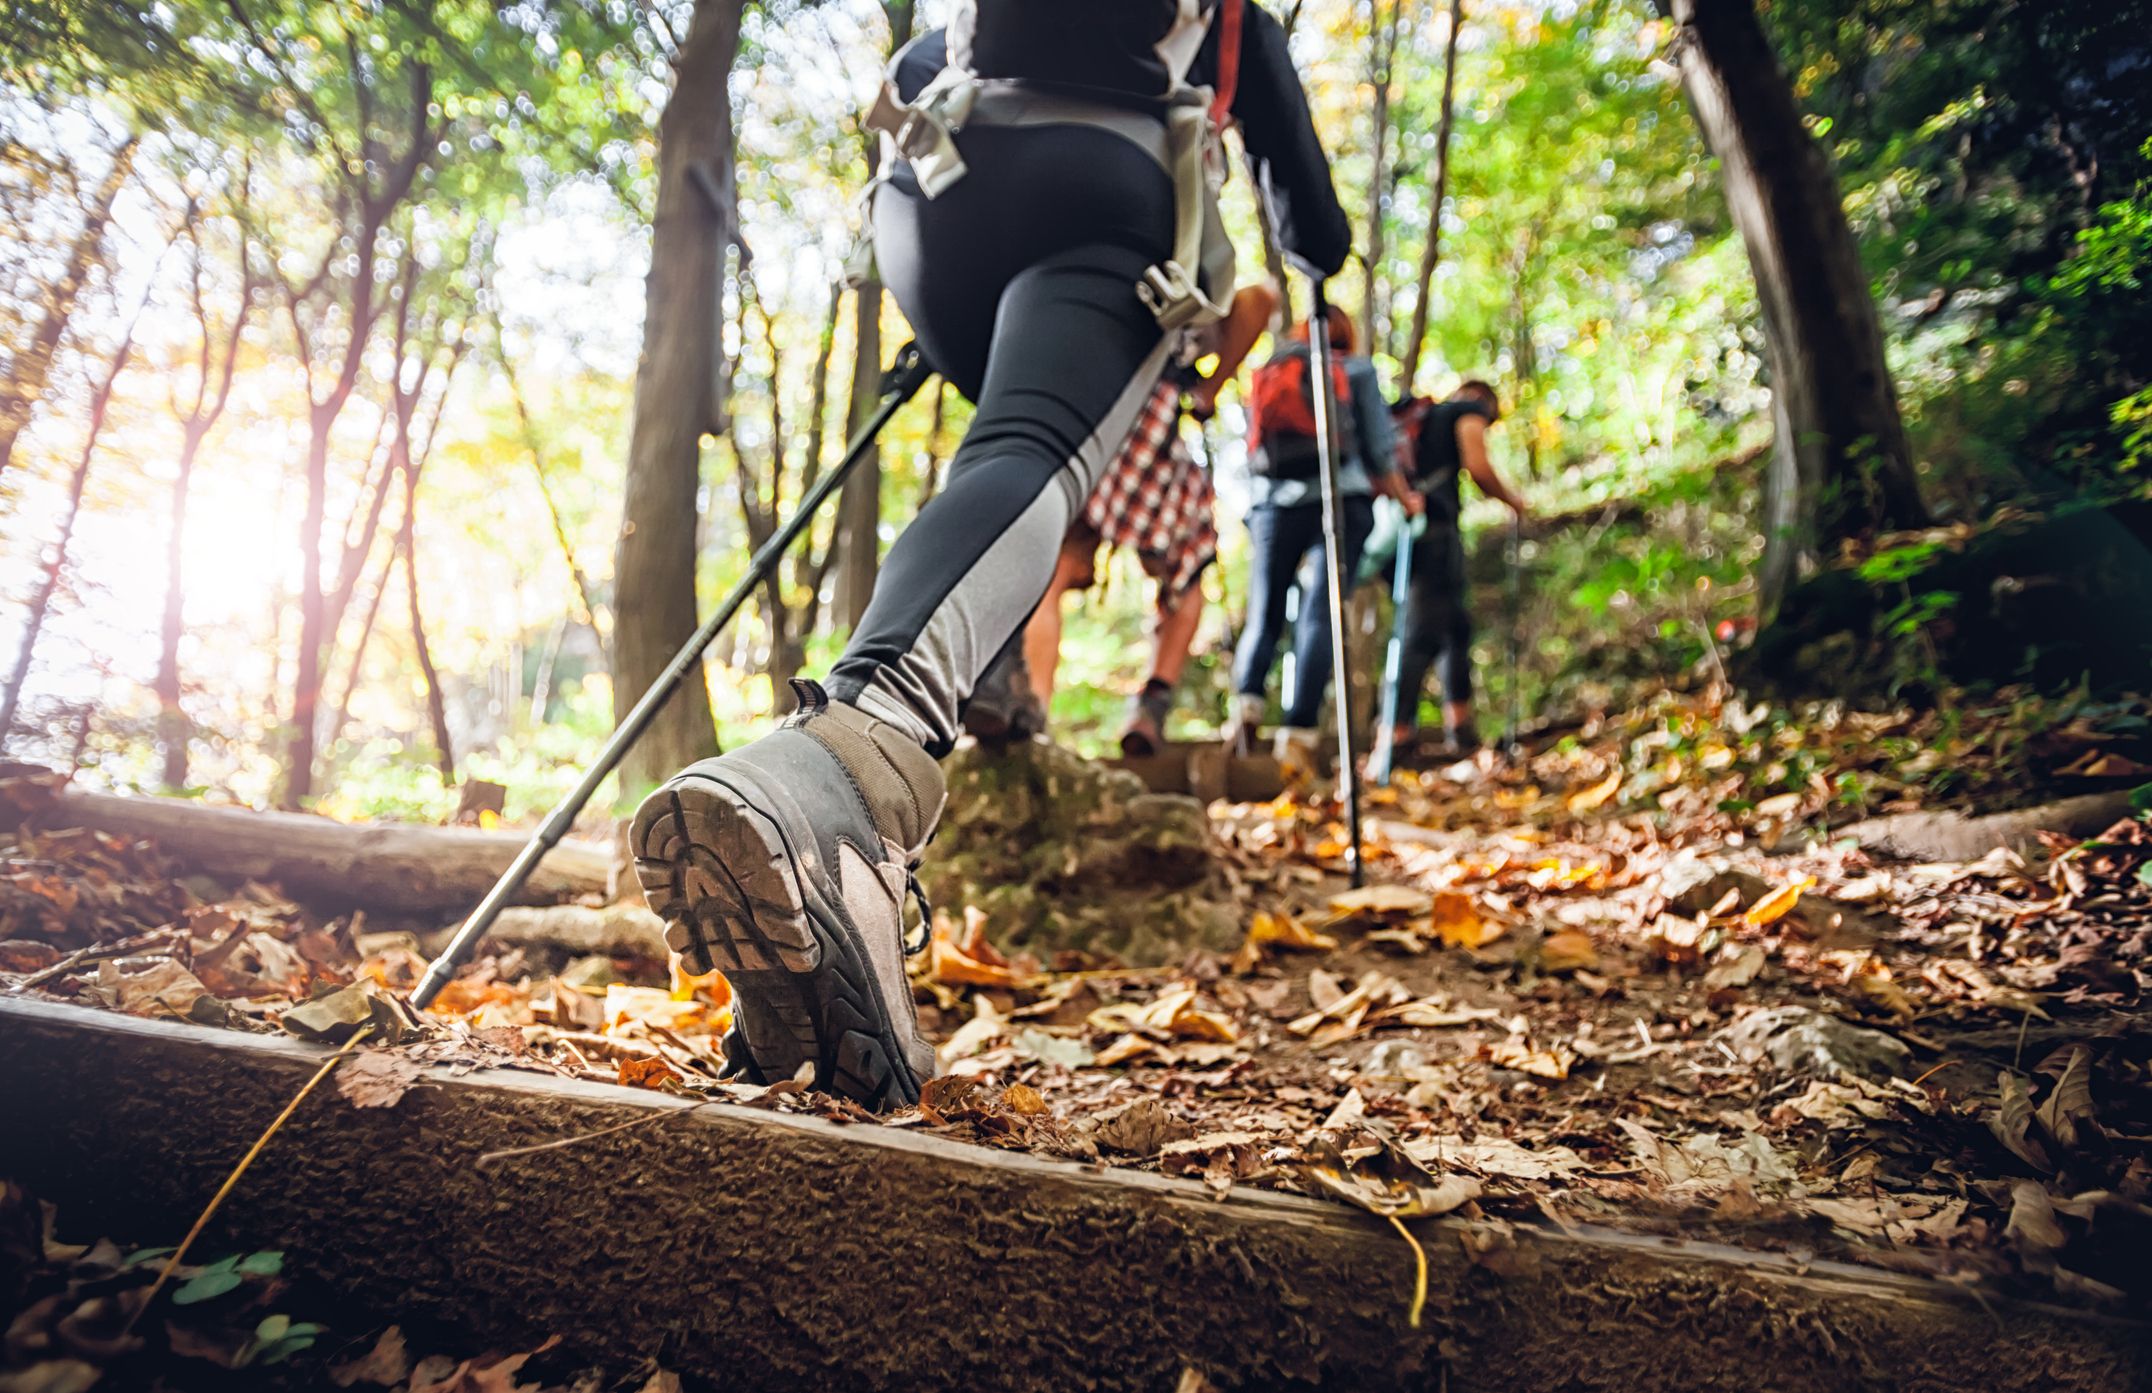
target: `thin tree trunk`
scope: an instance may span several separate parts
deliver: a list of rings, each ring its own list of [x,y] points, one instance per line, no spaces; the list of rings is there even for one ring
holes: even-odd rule
[[[84,443],[70,479],[69,490],[57,538],[26,613],[24,631],[4,694],[0,696],[0,745],[4,745],[13,732],[37,644],[65,570],[95,452],[102,433],[114,388],[131,355],[134,335],[141,311],[139,306],[110,362],[108,371],[93,393]]]
[[[615,716],[623,719],[698,625],[695,584],[701,437],[718,430],[724,403],[717,398],[724,251],[734,231],[724,190],[730,184],[733,137],[727,82],[737,52],[743,0],[697,0],[687,35],[678,52],[674,90],[658,124],[658,193],[647,282],[643,353],[638,368],[621,530],[616,559],[612,667]],[[620,767],[621,792],[629,798],[718,749],[707,688],[698,671],[657,718]]]
[[[1706,145],[1719,160],[1722,186],[1757,284],[1771,374],[1776,446],[1766,477],[1763,518],[1766,546],[1758,582],[1763,611],[1769,619],[1803,569],[1844,540],[1927,522],[1873,300],[1829,157],[1805,127],[1799,104],[1750,0],[1658,0],[1681,28],[1673,51]]]
[[[44,312],[26,344],[12,356],[6,377],[0,380],[0,474],[8,468],[17,439],[30,422],[48,383],[54,358],[83,288],[93,270],[102,263],[101,248],[114,205],[131,172],[139,137],[130,136],[114,153],[111,168],[93,196],[58,279],[49,287]]]
[[[838,613],[848,627],[856,631],[872,595],[880,563],[881,458],[878,447],[870,447],[845,485],[840,504],[840,558],[838,564]],[[879,400],[882,366],[880,323],[884,288],[877,274],[859,285],[855,305],[855,339],[847,435],[855,435],[872,415]],[[889,57],[913,37],[915,0],[882,0],[890,31]],[[870,177],[878,170],[880,156],[879,137],[868,136],[867,155]]]
[[[814,369],[811,377],[807,441],[803,459],[800,492],[802,496],[819,480],[827,438],[827,420],[832,362],[842,305],[843,283],[841,279],[831,282],[827,308],[818,338]],[[802,647],[818,627],[822,610],[822,588],[841,542],[842,520],[833,522],[822,548],[813,548],[811,532],[807,543],[796,548],[793,559],[795,589],[804,595],[792,629]]]
[[[1430,321],[1432,282],[1440,257],[1441,221],[1447,194],[1454,119],[1454,93],[1464,0],[1451,0],[1446,40],[1442,92],[1438,122],[1435,175],[1431,191],[1427,233],[1417,270],[1415,299],[1408,333],[1401,357],[1399,389],[1409,396],[1415,389],[1415,379]]]
[[[458,782],[444,696],[424,627],[418,574],[416,566],[415,523],[417,471],[407,468],[404,513],[398,547],[403,561],[411,631],[418,663],[423,677],[436,752],[436,761],[446,787],[454,788]]]
[[[1366,352],[1373,353],[1382,341],[1380,330],[1383,319],[1380,297],[1386,251],[1387,171],[1394,64],[1405,0],[1389,0],[1386,19],[1383,0],[1370,0],[1370,35],[1369,80],[1373,90],[1371,117],[1372,145],[1364,252],[1364,285],[1360,340]]]
[[[919,506],[923,507],[937,494],[941,476],[941,463],[946,443],[944,439],[947,404],[947,382],[937,381],[926,442],[923,478]]]
[[[530,708],[530,720],[535,725],[544,723],[551,696],[553,682],[568,626],[568,619],[564,616],[555,622],[534,677]]]

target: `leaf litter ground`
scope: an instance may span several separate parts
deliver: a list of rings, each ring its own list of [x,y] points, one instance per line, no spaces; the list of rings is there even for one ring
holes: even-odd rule
[[[1883,863],[1827,835],[1853,802],[1904,809],[1934,785],[1936,740],[1970,770],[2026,756],[2004,713],[1938,733],[1925,717],[1754,710],[1707,696],[1675,697],[1549,745],[1516,765],[1490,759],[1412,775],[1370,795],[1369,886],[1347,890],[1336,807],[1314,797],[1212,809],[1221,856],[1247,915],[1240,949],[1142,970],[1068,953],[1048,963],[1002,956],[984,919],[942,917],[913,980],[943,1067],[919,1106],[878,1118],[791,1081],[757,1088],[718,1081],[726,987],[655,963],[511,950],[482,957],[422,1020],[397,1001],[423,964],[409,933],[311,915],[267,888],[189,881],[149,850],[81,831],[14,833],[0,881],[0,980],[11,988],[130,1012],[335,1041],[373,1027],[337,1084],[344,1105],[393,1108],[430,1063],[531,1068],[933,1133],[977,1144],[1195,1178],[1222,1194],[1242,1184],[1333,1196],[1390,1217],[1459,1212],[1504,1222],[1591,1223],[1841,1257],[2109,1305],[2142,1305],[2147,1285],[2134,1255],[2152,1234],[2152,1030],[2141,1013],[2152,912],[2152,823],[2127,817],[2098,837],[1962,864]],[[2084,724],[2047,744],[2050,772],[2136,768],[2104,731]],[[31,812],[42,782],[0,783],[0,804]]]

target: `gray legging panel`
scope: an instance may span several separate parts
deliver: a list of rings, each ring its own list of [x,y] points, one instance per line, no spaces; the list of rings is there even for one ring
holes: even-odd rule
[[[904,170],[878,193],[874,213],[878,267],[932,364],[978,407],[971,426],[951,460],[944,488],[895,542],[883,563],[871,604],[827,683],[830,693],[906,730],[939,755],[955,742],[961,709],[986,666],[1019,631],[1047,589],[1061,539],[1163,371],[1167,341],[1134,289],[1145,269],[1169,253],[1173,219],[1172,185],[1155,161],[1118,135],[1081,127],[969,129],[959,139],[971,172],[936,200],[922,198]]]

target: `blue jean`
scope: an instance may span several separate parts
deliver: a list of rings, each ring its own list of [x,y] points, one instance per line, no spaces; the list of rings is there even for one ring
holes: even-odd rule
[[[1295,626],[1293,690],[1286,696],[1285,724],[1308,729],[1317,725],[1332,666],[1331,613],[1323,587],[1326,563],[1320,502],[1281,506],[1262,505],[1251,509],[1246,520],[1251,539],[1248,614],[1235,660],[1235,691],[1241,695],[1263,696],[1284,630],[1288,596],[1304,560],[1311,562],[1314,584],[1304,592]],[[1350,585],[1373,527],[1373,502],[1367,495],[1341,499],[1342,574]]]

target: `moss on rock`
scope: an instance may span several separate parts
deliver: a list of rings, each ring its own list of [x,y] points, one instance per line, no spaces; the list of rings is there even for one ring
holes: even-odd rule
[[[1037,741],[998,752],[980,745],[961,749],[943,764],[950,797],[939,834],[921,869],[921,880],[937,905],[959,912],[979,908],[998,947],[1046,954],[1067,948],[1110,954],[1138,965],[1174,962],[1193,948],[1226,949],[1238,942],[1243,926],[1215,853],[1217,844],[1202,805],[1191,797],[1150,793],[1135,775],[1090,761],[1065,748]]]

